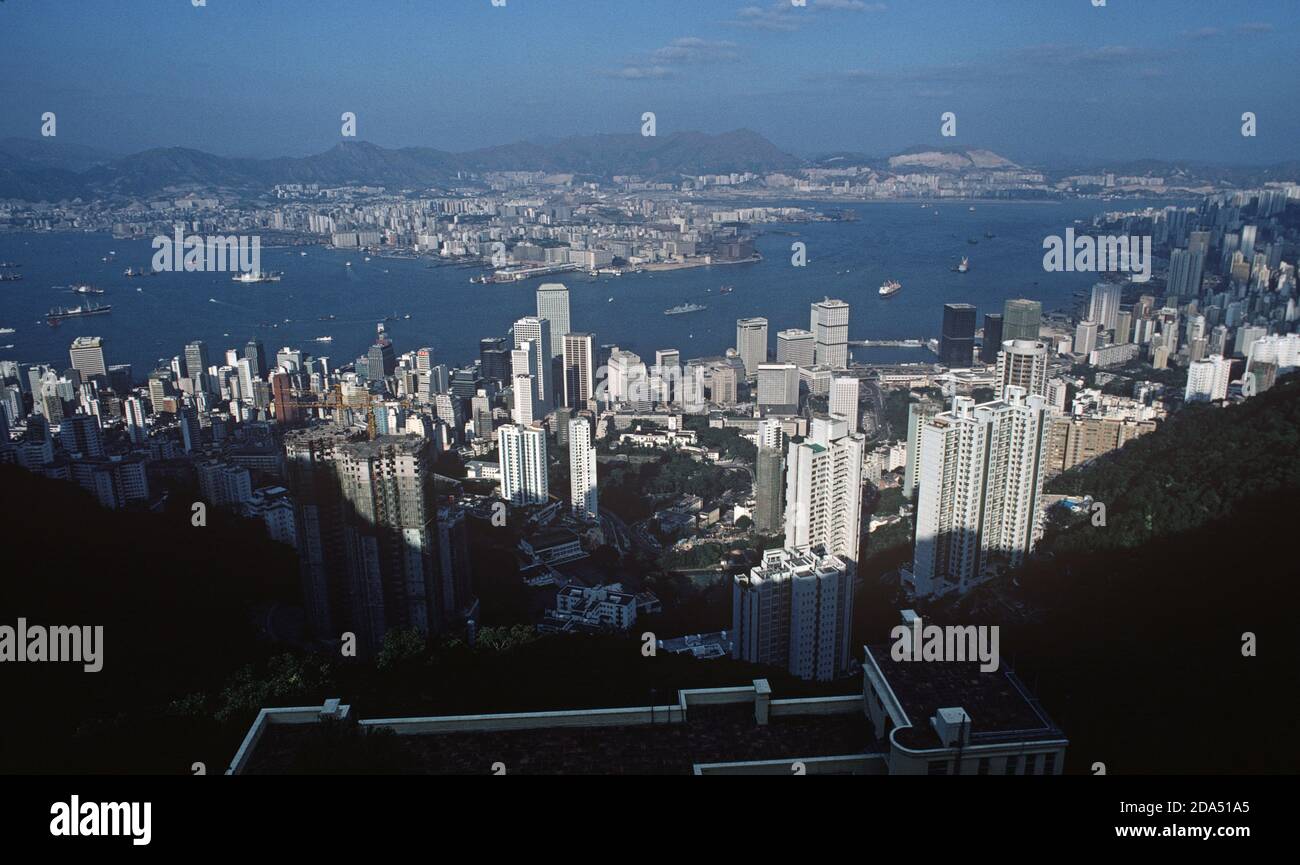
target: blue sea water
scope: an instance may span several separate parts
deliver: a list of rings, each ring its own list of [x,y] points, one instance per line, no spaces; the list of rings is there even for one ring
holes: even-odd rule
[[[485,286],[468,281],[480,270],[455,267],[428,268],[425,261],[372,257],[320,247],[262,249],[262,269],[285,272],[280,283],[239,284],[226,273],[167,273],[131,280],[122,274],[127,267],[148,267],[153,252],[149,241],[82,233],[0,234],[0,260],[21,262],[22,282],[0,282],[0,326],[17,330],[0,338],[0,358],[68,366],[68,346],[77,335],[101,336],[109,364],[130,363],[138,379],[193,339],[205,340],[215,364],[227,347],[241,346],[254,335],[263,341],[269,358],[282,346],[292,346],[340,365],[361,355],[374,338],[377,322],[394,315],[385,325],[399,352],[433,346],[437,361],[455,365],[476,359],[480,337],[506,334],[514,319],[536,313],[535,290],[544,280]],[[770,225],[757,242],[763,262],[593,279],[570,273],[558,278],[570,288],[571,328],[650,357],[659,348],[679,348],[684,359],[720,353],[733,344],[737,318],[767,316],[771,351],[779,329],[809,326],[809,303],[830,295],[851,304],[850,339],[937,338],[944,302],[969,302],[982,314],[1001,311],[1005,299],[1025,296],[1041,300],[1044,310],[1068,307],[1095,279],[1088,273],[1044,273],[1042,241],[1108,206],[1099,200],[1061,203],[994,203],[921,205],[899,202],[857,204],[858,221]],[[53,328],[43,321],[51,307],[87,300],[114,307],[109,315],[70,319]],[[855,349],[859,361],[931,360],[923,349]],[[704,312],[664,316],[664,309],[687,302],[706,305]],[[81,297],[66,287],[84,282],[106,289],[103,296]],[[904,290],[886,300],[876,289],[889,278],[900,280]],[[807,245],[807,266],[791,266],[791,243]],[[961,275],[949,269],[964,256],[971,257],[971,271]],[[729,295],[718,294],[723,284],[736,287]],[[313,341],[320,336],[334,337],[330,345]]]

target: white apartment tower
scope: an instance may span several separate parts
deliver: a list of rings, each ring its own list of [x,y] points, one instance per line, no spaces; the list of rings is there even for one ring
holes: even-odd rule
[[[1047,344],[1041,340],[1005,340],[997,357],[997,381],[996,396],[1001,397],[1008,386],[1020,387],[1029,395],[1047,396],[1047,388],[1049,356]]]
[[[1231,362],[1220,355],[1216,355],[1189,364],[1188,376],[1185,393],[1185,402],[1212,402],[1226,399],[1230,375]]]
[[[596,450],[592,442],[591,422],[586,417],[576,417],[569,422],[569,454],[571,493],[571,507],[574,514],[580,518],[594,520],[598,518],[597,473]]]
[[[849,432],[859,432],[860,422],[859,403],[860,381],[856,376],[837,376],[832,379],[829,397],[829,414],[845,417],[848,423]]]
[[[759,366],[767,362],[768,319],[760,317],[738,319],[736,327],[736,351],[744,365],[746,377],[757,376]]]
[[[790,443],[787,454],[785,525],[785,543],[788,548],[803,549],[820,546],[828,554],[842,558],[852,575],[858,562],[861,515],[863,458],[866,437],[849,431],[847,421],[841,417],[815,416],[809,436],[804,441]]]
[[[917,477],[918,493],[916,542],[910,588],[919,596],[940,595],[952,590],[964,593],[1000,566],[1018,567],[1041,533],[1041,501],[1044,461],[1050,434],[1051,416],[1044,396],[1027,395],[1023,388],[1010,386],[1003,399],[977,405],[969,397],[954,397],[952,410],[937,415],[923,425]]]
[[[565,336],[570,329],[569,292],[566,286],[560,283],[543,283],[536,292],[537,308],[537,317],[548,321],[550,325],[549,334],[549,341],[551,357],[562,356]]]
[[[498,438],[501,480],[501,497],[516,505],[546,504],[549,497],[546,431],[540,427],[514,424],[501,427],[498,431]]]

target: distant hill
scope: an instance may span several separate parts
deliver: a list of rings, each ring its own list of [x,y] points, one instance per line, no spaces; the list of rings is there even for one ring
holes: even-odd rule
[[[302,158],[249,159],[224,157],[188,148],[157,148],[115,159],[92,158],[91,152],[36,159],[29,154],[41,154],[42,142],[17,139],[0,153],[9,156],[0,172],[0,197],[33,200],[151,195],[170,190],[195,189],[263,190],[276,183],[365,184],[399,188],[422,188],[449,182],[459,171],[526,170],[601,176],[630,173],[671,179],[684,174],[761,172],[799,167],[803,163],[754,132],[744,129],[715,135],[686,131],[652,137],[630,134],[579,136],[544,142],[522,142],[458,153],[422,148],[387,149],[367,142],[341,142],[326,152]]]

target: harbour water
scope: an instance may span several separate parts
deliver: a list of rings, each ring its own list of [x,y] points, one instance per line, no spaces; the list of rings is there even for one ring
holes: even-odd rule
[[[104,234],[0,234],[0,260],[22,263],[22,281],[0,283],[0,327],[16,330],[0,338],[0,359],[68,365],[68,346],[77,335],[103,336],[108,363],[131,363],[137,379],[195,338],[207,342],[214,363],[220,350],[260,338],[269,357],[286,344],[343,365],[364,352],[382,320],[399,353],[430,345],[438,362],[457,365],[476,359],[480,337],[506,334],[514,319],[536,313],[535,289],[545,281],[563,281],[570,289],[571,329],[594,332],[598,344],[615,344],[650,358],[657,348],[677,348],[685,358],[719,354],[734,343],[736,318],[767,316],[771,350],[778,330],[809,327],[809,303],[830,295],[851,304],[850,339],[894,339],[938,337],[943,303],[968,301],[984,312],[1000,312],[1006,298],[1029,297],[1042,301],[1044,310],[1071,306],[1074,293],[1092,285],[1093,274],[1044,272],[1042,239],[1116,204],[1097,201],[1055,203],[956,203],[921,206],[916,202],[860,203],[857,221],[768,225],[756,243],[762,262],[594,278],[579,273],[502,285],[470,284],[480,269],[429,265],[425,260],[390,258],[316,247],[262,249],[262,269],[284,272],[280,282],[237,284],[228,273],[170,273],[128,279],[122,271],[149,266],[153,251],[148,240],[120,240]],[[81,298],[67,288],[80,282],[106,289],[99,301],[114,306],[111,314],[47,324],[44,316],[53,306],[72,306]],[[933,359],[923,348],[858,348],[854,358],[884,362]],[[665,317],[663,310],[688,302],[706,306],[702,311]],[[791,243],[807,244],[807,266],[791,265]],[[892,297],[879,297],[878,286],[892,277],[904,286]],[[951,270],[964,255],[972,261],[968,274]]]

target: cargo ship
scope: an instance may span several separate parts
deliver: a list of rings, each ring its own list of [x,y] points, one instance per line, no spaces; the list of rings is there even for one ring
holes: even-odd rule
[[[232,281],[248,284],[267,282],[276,282],[280,281],[282,274],[279,272],[250,271],[237,274],[236,276],[232,277]]]
[[[703,305],[691,303],[686,303],[664,310],[664,315],[677,315],[700,311],[708,308]]]
[[[879,295],[882,297],[889,297],[901,290],[902,286],[900,282],[890,279],[881,285],[879,289]]]
[[[110,304],[102,306],[92,303],[69,308],[57,307],[50,310],[46,317],[47,322],[53,325],[65,319],[93,315],[108,314],[112,308]]]

